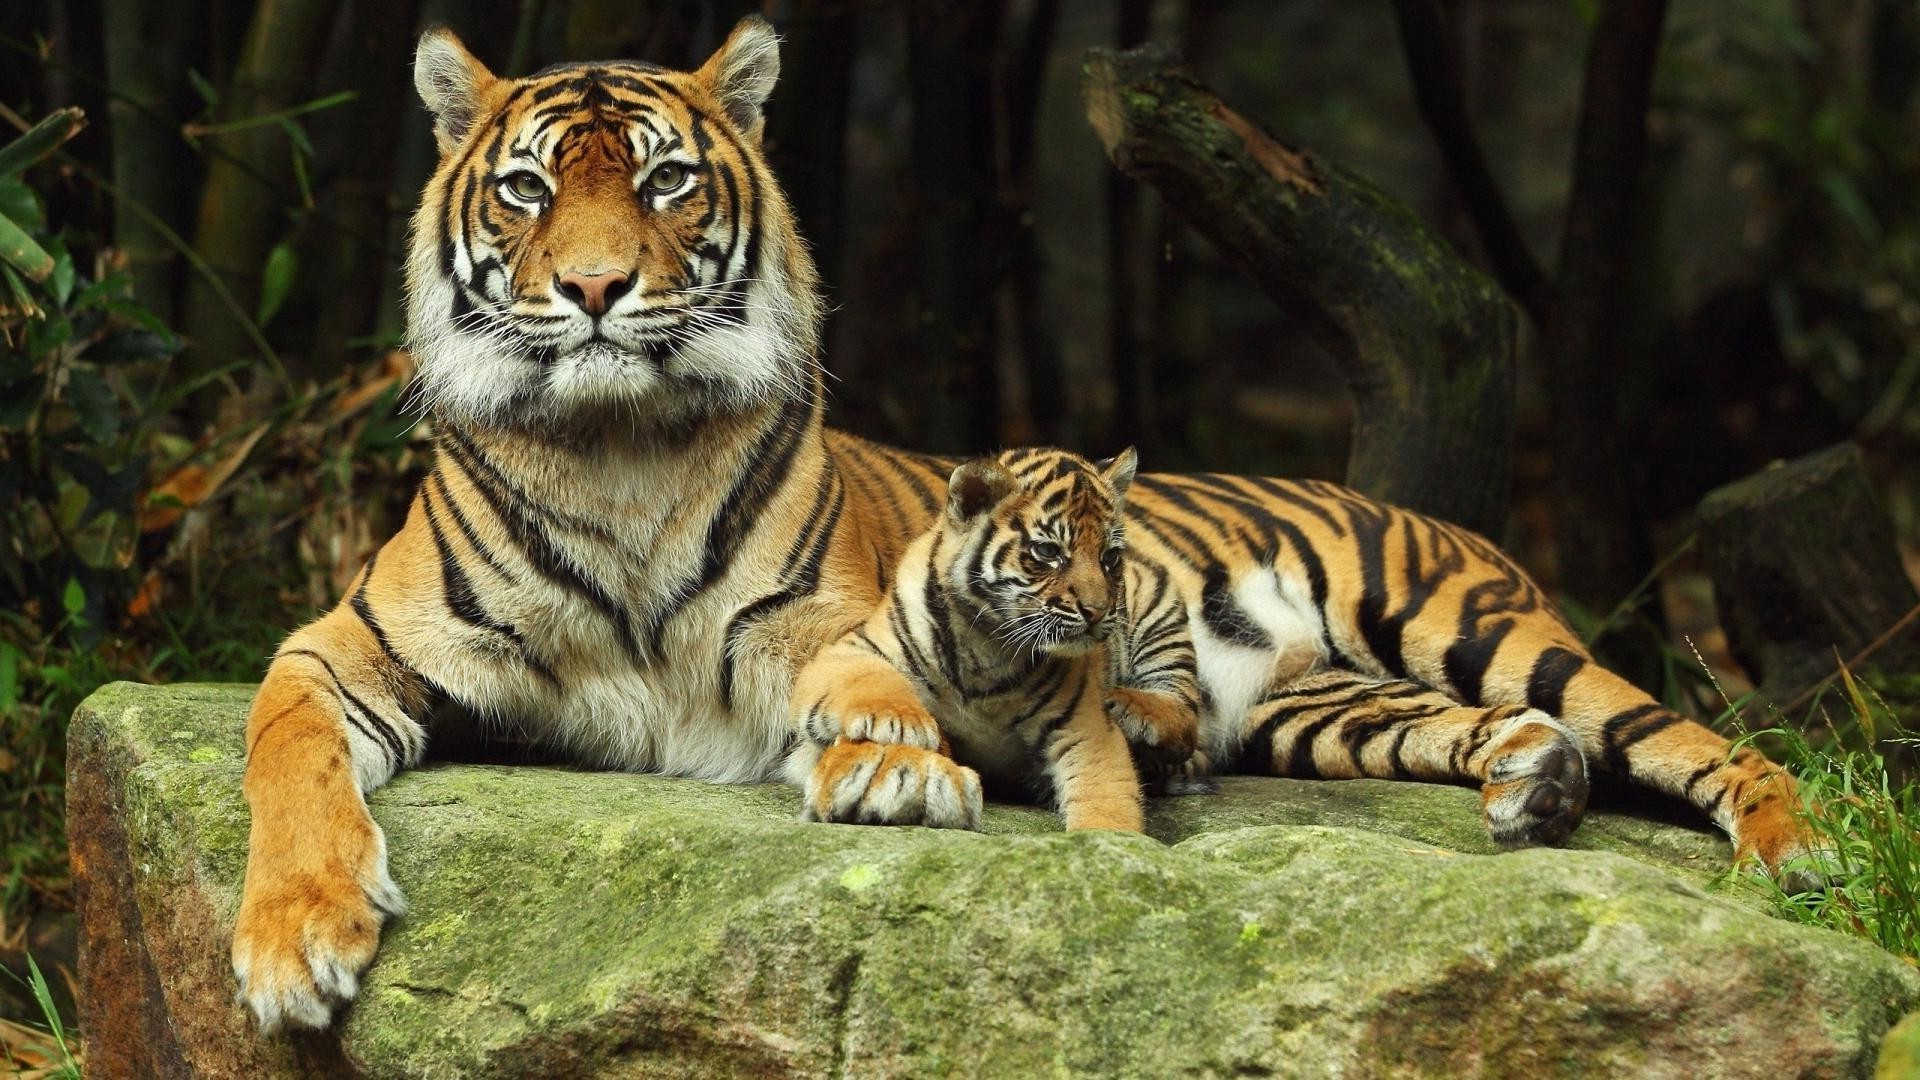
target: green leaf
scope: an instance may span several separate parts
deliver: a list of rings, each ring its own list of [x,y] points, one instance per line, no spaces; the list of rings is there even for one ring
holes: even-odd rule
[[[5,281],[11,304],[18,310],[30,313],[37,313],[38,307],[24,280],[9,266],[0,263],[0,281]]]
[[[56,302],[64,307],[72,294],[76,277],[74,264],[71,255],[63,247],[54,254],[54,264],[49,284]]]
[[[162,359],[176,354],[183,346],[182,340],[170,333],[158,333],[145,329],[119,331],[104,337],[84,352],[85,360],[95,364],[130,363]]]
[[[263,268],[261,294],[255,322],[264,328],[280,308],[290,291],[297,268],[297,256],[292,246],[286,241],[282,241],[271,249]]]
[[[1837,171],[1829,171],[1820,177],[1820,187],[1834,207],[1847,221],[1862,238],[1870,242],[1875,242],[1879,239],[1881,230],[1878,220],[1851,178]]]
[[[76,578],[70,578],[65,588],[62,601],[64,609],[69,616],[77,617],[84,611],[86,603],[86,595],[83,588]]]
[[[18,672],[20,653],[17,647],[8,642],[0,641],[0,714],[11,710],[18,701],[19,681]]]
[[[16,178],[0,178],[0,214],[25,228],[31,229],[40,226],[43,220],[42,209],[38,197],[28,185]]]
[[[13,266],[22,274],[34,282],[44,282],[52,271],[54,262],[51,256],[18,225],[8,218],[0,216],[0,259]]]
[[[79,109],[70,107],[50,113],[26,132],[0,149],[0,177],[14,177],[55,150],[85,127],[84,113]]]
[[[173,333],[158,316],[132,302],[115,299],[108,299],[100,305],[110,313],[129,322],[133,323],[154,334],[171,337]]]
[[[316,155],[312,144],[301,126],[290,119],[282,118],[277,125],[282,129],[298,152],[310,158]]]
[[[120,419],[118,403],[111,389],[96,371],[90,368],[76,367],[69,374],[65,397],[75,410],[80,427],[97,443],[106,444],[111,442],[119,435]]]
[[[219,94],[213,84],[194,68],[189,67],[186,72],[188,80],[196,93],[207,107],[211,109],[219,103]]]
[[[76,308],[89,306],[101,300],[115,298],[126,293],[130,284],[130,278],[125,272],[115,272],[87,285],[75,298],[73,303]]]

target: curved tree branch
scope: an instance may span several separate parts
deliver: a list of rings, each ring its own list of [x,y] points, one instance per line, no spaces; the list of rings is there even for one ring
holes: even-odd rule
[[[1088,117],[1117,168],[1157,188],[1170,207],[1201,231],[1322,344],[1341,365],[1357,406],[1347,482],[1372,496],[1453,520],[1496,537],[1504,528],[1510,484],[1516,318],[1513,306],[1498,287],[1459,257],[1412,213],[1363,178],[1266,133],[1206,89],[1162,46],[1125,51],[1091,50],[1083,70],[1083,94]]]

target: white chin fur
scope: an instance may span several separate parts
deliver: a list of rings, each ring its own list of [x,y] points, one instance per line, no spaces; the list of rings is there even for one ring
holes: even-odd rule
[[[459,329],[448,316],[454,301],[453,285],[435,274],[413,288],[409,301],[409,346],[418,365],[419,401],[428,412],[485,423],[506,423],[560,419],[574,409],[623,404],[651,407],[668,414],[690,407],[743,407],[808,392],[807,359],[794,356],[795,333],[784,307],[757,294],[748,297],[746,324],[717,326],[699,331],[673,351],[650,358],[607,341],[593,341],[555,358],[545,369],[515,345],[483,330]]]

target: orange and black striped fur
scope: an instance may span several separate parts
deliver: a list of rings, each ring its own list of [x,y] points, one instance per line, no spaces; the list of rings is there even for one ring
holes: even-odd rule
[[[979,822],[981,785],[976,770],[1001,787],[1043,792],[1058,805],[1068,828],[1141,830],[1142,790],[1118,716],[1169,724],[1178,734],[1142,733],[1158,747],[1181,740],[1191,752],[1198,703],[1189,647],[1144,641],[1149,670],[1135,672],[1128,621],[1123,505],[1136,465],[1132,450],[1099,465],[1063,451],[1027,449],[966,462],[950,476],[945,512],[903,554],[887,596],[867,621],[821,651],[797,676],[791,700],[797,728],[807,737],[789,763],[791,778],[805,787],[804,817],[824,821],[898,820],[912,802],[928,804],[918,813],[925,824],[973,829]],[[841,741],[859,746],[876,772],[893,744],[948,753],[962,766],[916,785],[914,770],[902,770],[895,784],[873,784],[866,769],[816,773],[820,751]],[[1185,683],[1173,690],[1157,688],[1176,664],[1174,650],[1187,657]],[[1185,630],[1184,610],[1160,622]]]
[[[444,31],[422,39],[415,70],[443,155],[412,225],[408,331],[441,453],[401,528],[367,564],[338,608],[290,636],[271,665],[247,722],[250,859],[231,953],[243,996],[263,1025],[323,1025],[355,992],[385,919],[402,910],[365,794],[420,758],[434,733],[479,724],[507,724],[586,763],[727,781],[773,778],[799,737],[789,723],[791,686],[803,665],[876,609],[908,542],[934,522],[953,463],[887,449],[826,429],[815,349],[819,309],[812,265],[760,148],[761,110],[778,74],[777,40],[764,21],[747,19],[699,71],[675,72],[635,63],[569,64],[522,79],[496,78]],[[1762,758],[1671,712],[1597,664],[1526,576],[1483,538],[1327,484],[1240,477],[1140,475],[1127,496],[1129,559],[1160,578],[1189,625],[1201,701],[1197,743],[1211,765],[1294,775],[1439,778],[1480,785],[1493,831],[1507,841],[1554,840],[1579,820],[1588,766],[1690,801],[1773,868],[1801,852],[1789,780]],[[872,784],[952,768],[939,752],[896,743]],[[823,750],[814,771],[830,785],[870,750],[845,740]],[[922,821],[925,802],[898,807],[897,822]]]

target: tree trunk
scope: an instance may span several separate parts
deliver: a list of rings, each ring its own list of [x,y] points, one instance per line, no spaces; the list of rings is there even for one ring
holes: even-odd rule
[[[994,235],[997,223],[991,61],[1004,7],[1002,1],[920,0],[908,8],[908,79],[912,108],[910,151],[917,215],[915,241],[916,357],[894,367],[900,399],[921,405],[918,444],[928,450],[979,452],[998,442],[998,389],[996,376],[993,297],[998,283],[996,255],[987,239]]]
[[[1440,152],[1450,182],[1472,223],[1495,276],[1536,324],[1545,319],[1548,284],[1519,230],[1482,153],[1468,110],[1459,65],[1450,44],[1440,0],[1394,0],[1400,40],[1415,91],[1417,104]]]
[[[110,100],[108,110],[112,151],[111,175],[120,192],[165,219],[172,219],[185,189],[182,178],[192,173],[192,162],[178,134],[165,121],[172,111],[172,88],[187,65],[186,46],[197,20],[179,4],[161,4],[148,0],[108,0],[103,20],[108,82],[121,95]],[[118,208],[114,215],[114,246],[125,254],[138,303],[170,325],[174,319],[174,286],[184,272],[174,249],[140,215]]]
[[[1761,698],[1778,706],[1835,672],[1837,664],[1878,645],[1869,662],[1890,670],[1920,669],[1920,624],[1912,621],[1881,644],[1880,639],[1912,613],[1920,598],[1900,563],[1891,522],[1878,503],[1857,445],[1845,443],[1765,470],[1709,493],[1699,505],[1700,548],[1714,584],[1716,605],[1735,657],[1761,687]]]
[[[227,153],[211,156],[199,207],[194,247],[224,281],[241,306],[251,313],[258,299],[259,275],[267,253],[285,232],[284,202],[292,187],[291,147],[286,133],[271,123],[209,138]],[[320,58],[325,30],[339,7],[324,0],[260,0],[220,108],[220,122],[265,115],[300,103]],[[197,277],[188,284],[184,314],[188,372],[198,374],[254,352],[239,316],[224,305],[208,282]],[[204,404],[197,411],[202,418],[209,416]]]
[[[323,380],[338,374],[349,360],[348,340],[376,332],[385,268],[398,272],[404,245],[387,246],[392,218],[401,217],[388,197],[390,173],[403,122],[426,119],[412,107],[415,98],[410,80],[386,78],[369,81],[360,98],[344,107],[356,136],[333,186],[332,212],[336,227],[325,232],[323,245],[313,245],[324,254],[325,275],[333,301],[319,306],[307,369]],[[373,71],[406,71],[412,53],[417,6],[412,0],[384,0],[363,10],[351,28],[355,55]]]
[[[1461,259],[1415,216],[1360,176],[1265,133],[1201,85],[1163,48],[1151,46],[1123,53],[1092,49],[1085,64],[1083,92],[1090,121],[1117,167],[1158,189],[1172,210],[1192,223],[1321,343],[1342,367],[1357,408],[1347,482],[1374,497],[1440,516],[1497,537],[1504,529],[1510,486],[1516,311],[1497,286]]]
[[[999,248],[1006,263],[999,290],[1001,411],[1000,438],[1006,444],[1078,445],[1084,441],[1069,416],[1058,348],[1050,326],[1045,295],[1046,262],[1033,222],[1035,136],[1046,68],[1060,15],[1059,0],[1035,0],[1022,23],[1010,29],[999,80],[997,117],[1003,151],[998,154],[1001,218],[1005,231]]]
[[[830,300],[845,284],[843,261],[847,228],[844,209],[847,127],[851,98],[852,64],[858,39],[857,7],[842,0],[799,0],[785,29],[781,81],[769,106],[766,134],[768,157],[791,203],[801,231],[809,243]],[[840,351],[835,348],[836,320],[830,310],[822,338],[823,355],[831,367]],[[836,374],[853,374],[835,366]]]
[[[1552,426],[1557,534],[1563,591],[1590,610],[1605,611],[1630,594],[1653,560],[1625,479],[1619,367],[1645,358],[1621,356],[1622,290],[1636,225],[1637,199],[1646,161],[1646,118],[1654,62],[1661,36],[1666,0],[1606,0],[1589,46],[1570,191],[1559,260],[1539,353],[1547,385]]]

